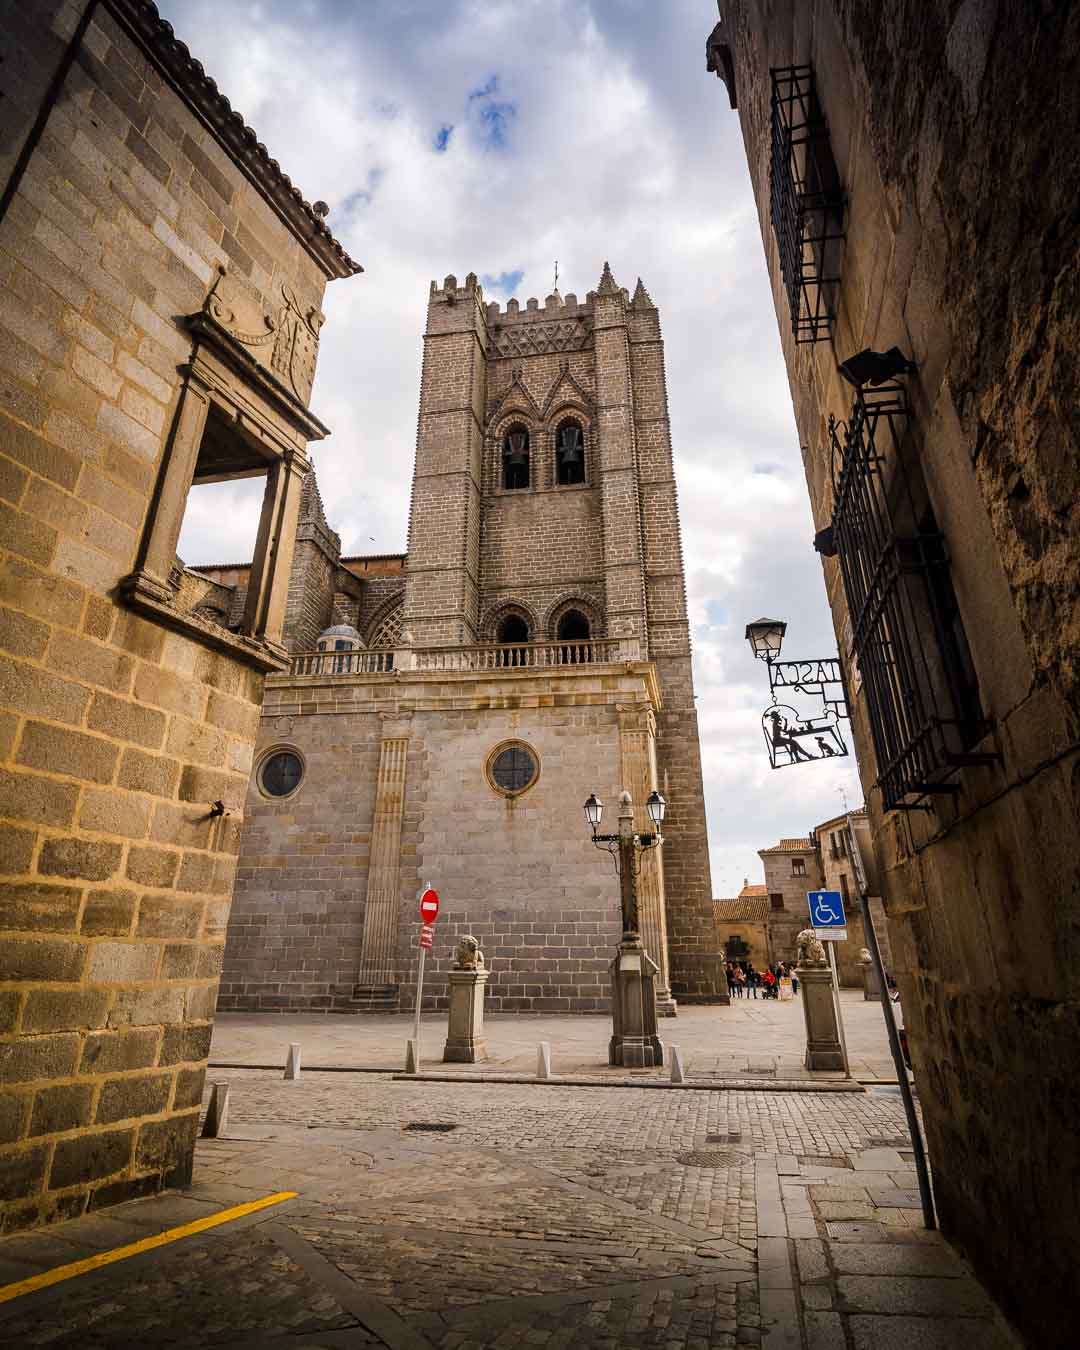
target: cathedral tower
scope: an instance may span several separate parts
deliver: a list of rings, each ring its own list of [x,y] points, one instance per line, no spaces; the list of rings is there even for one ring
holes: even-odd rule
[[[639,891],[644,944],[660,967],[658,1002],[669,1013],[680,1000],[726,1001],[727,993],[713,911],[678,513],[658,312],[640,280],[632,298],[605,266],[597,290],[586,295],[487,305],[475,275],[430,285],[407,553],[394,655],[377,656],[363,630],[368,559],[342,559],[338,597],[325,615],[328,628],[355,601],[355,637],[332,628],[334,645],[359,644],[348,657],[295,653],[292,675],[269,682],[261,753],[295,749],[302,778],[278,801],[258,773],[249,806],[252,870],[244,856],[222,987],[223,1007],[402,1007],[412,1001],[416,886],[429,881],[443,894],[431,996],[439,1004],[456,934],[480,936],[492,969],[487,1001],[493,1010],[598,1011],[608,1004],[607,966],[620,931],[618,893],[608,858],[588,838],[580,804],[595,789],[614,816],[620,790],[631,790],[644,831],[646,796],[657,787],[668,800],[664,848],[643,855]],[[309,908],[318,902],[308,927],[295,930],[296,955],[267,958],[261,914]],[[261,870],[255,856],[268,846],[280,857],[274,874]],[[270,841],[281,830],[298,845],[284,859]],[[299,963],[298,979],[321,1003],[290,988],[290,969]],[[333,863],[335,883],[327,889],[318,862]],[[325,969],[313,980],[312,937]],[[250,979],[250,961],[278,979]]]

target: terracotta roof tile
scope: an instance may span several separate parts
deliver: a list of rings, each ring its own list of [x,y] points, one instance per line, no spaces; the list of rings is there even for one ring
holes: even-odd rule
[[[742,887],[739,894],[740,898],[752,896],[768,896],[767,887],[763,884],[747,884]]]
[[[746,890],[754,888],[745,888],[739,897],[713,899],[717,919],[727,922],[763,922],[767,920],[770,907],[767,894],[755,895],[747,895]],[[760,887],[761,892],[766,888]]]
[[[782,839],[775,845],[767,849],[759,850],[759,854],[766,853],[809,852],[813,851],[813,845],[808,837]]]

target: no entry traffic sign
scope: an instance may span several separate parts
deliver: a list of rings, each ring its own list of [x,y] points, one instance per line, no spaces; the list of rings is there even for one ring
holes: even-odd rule
[[[437,891],[427,886],[421,895],[419,904],[422,923],[430,925],[435,921],[439,912],[439,896]]]

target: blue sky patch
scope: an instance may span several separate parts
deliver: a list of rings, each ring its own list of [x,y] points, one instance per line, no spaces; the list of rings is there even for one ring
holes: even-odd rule
[[[451,136],[454,129],[453,124],[443,124],[436,133],[434,137],[433,143],[435,151],[439,153],[444,153],[448,148]]]
[[[346,197],[341,205],[341,211],[349,212],[359,207],[365,207],[371,204],[376,190],[384,175],[384,170],[380,167],[374,167],[368,171],[366,178],[366,187],[355,190]]]
[[[499,88],[499,76],[493,73],[482,85],[469,92],[468,99],[468,108],[474,111],[478,124],[478,139],[485,148],[491,150],[504,150],[508,148],[509,128],[517,112],[517,104],[511,100],[500,100],[495,97]]]
[[[480,277],[481,283],[485,290],[491,292],[499,292],[508,297],[512,296],[520,285],[524,275],[524,268],[510,271],[504,271],[498,274],[485,274]]]

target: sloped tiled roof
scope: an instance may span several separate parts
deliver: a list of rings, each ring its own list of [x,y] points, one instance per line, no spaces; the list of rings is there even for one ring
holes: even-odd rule
[[[764,887],[758,888],[744,888],[744,892],[739,897],[714,899],[716,916],[719,920],[727,922],[765,922],[769,914],[770,904]],[[759,889],[764,893],[760,895],[746,895],[748,889]]]
[[[759,850],[759,854],[768,853],[809,852],[813,850],[813,845],[808,837],[800,838],[783,838],[775,845],[767,849]]]
[[[739,893],[740,898],[755,896],[767,896],[768,893],[767,888],[764,884],[746,884],[741,889]]]

